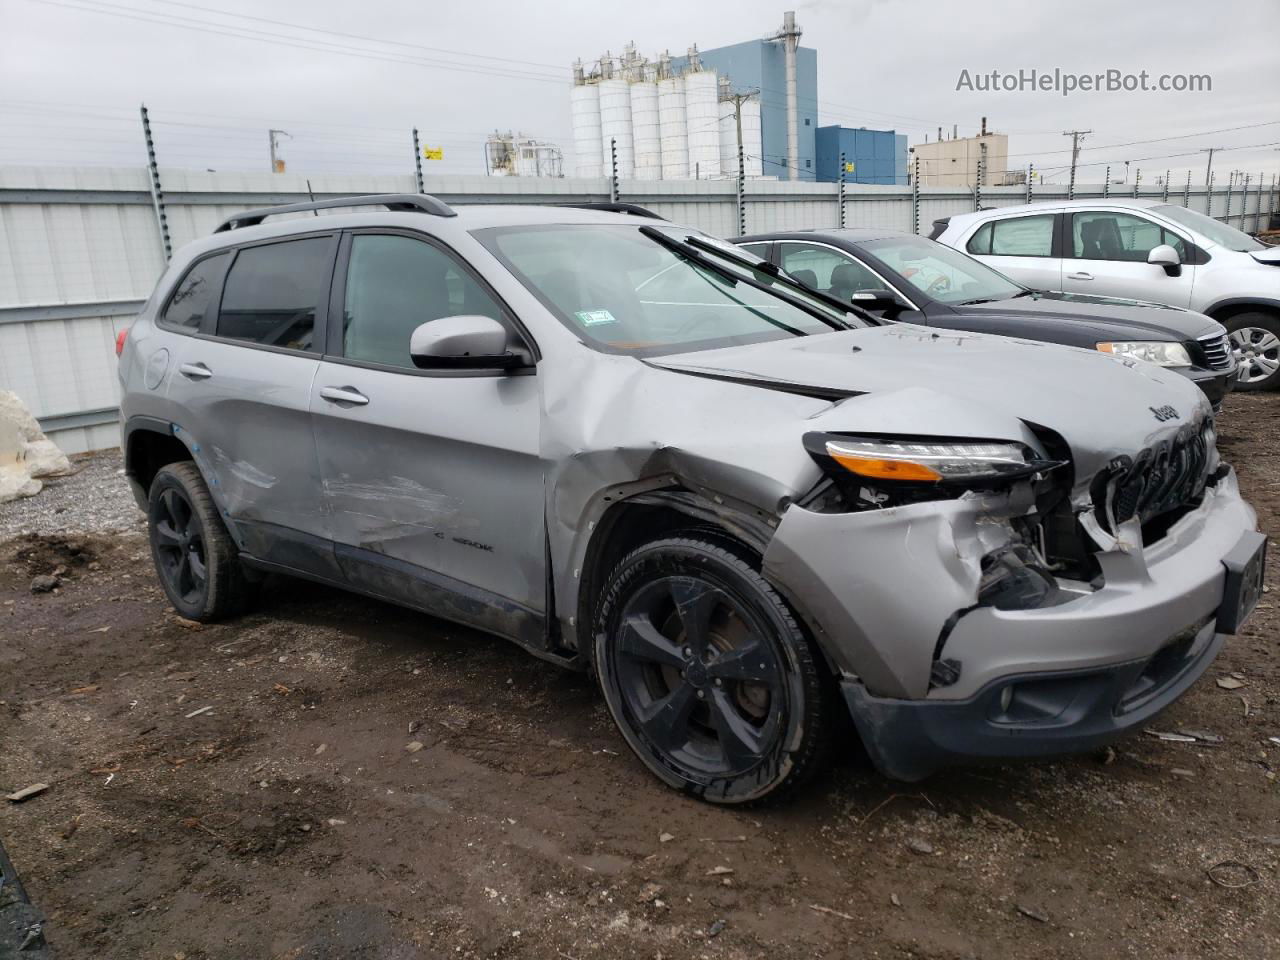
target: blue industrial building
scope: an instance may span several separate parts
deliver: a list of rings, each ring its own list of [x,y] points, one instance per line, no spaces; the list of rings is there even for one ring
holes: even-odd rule
[[[907,137],[891,131],[852,128],[830,125],[816,129],[816,158],[817,180],[833,183],[839,179],[841,154],[843,154],[846,166],[845,181],[851,183],[907,185]]]
[[[703,67],[729,77],[733,92],[760,91],[764,176],[790,179],[787,163],[787,121],[785,51],[782,43],[758,39],[699,52],[699,59]],[[817,83],[816,50],[801,46],[796,50],[799,180],[818,180],[818,158],[816,146],[817,120]],[[680,69],[687,66],[687,58],[673,59],[673,65]]]

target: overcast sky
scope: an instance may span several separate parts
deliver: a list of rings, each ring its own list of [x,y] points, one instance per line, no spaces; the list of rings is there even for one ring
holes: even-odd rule
[[[510,128],[559,143],[570,156],[569,64],[635,42],[644,54],[729,44],[772,33],[790,7],[818,57],[819,122],[896,129],[915,142],[942,126],[972,135],[984,114],[993,129],[1010,134],[1010,167],[1034,161],[1040,171],[1062,170],[1069,159],[1063,129],[1089,129],[1079,179],[1100,181],[1107,161],[1118,177],[1127,158],[1149,183],[1169,168],[1176,186],[1191,168],[1198,184],[1204,176],[1203,147],[1252,147],[1222,152],[1213,161],[1219,184],[1233,168],[1270,176],[1280,169],[1280,7],[1275,0],[1031,3],[1021,0],[819,0],[802,3],[714,0],[651,0],[625,4],[561,0],[552,3],[290,0],[0,0],[0,163],[132,165],[144,161],[136,107],[148,103],[162,166],[268,170],[267,130],[275,126],[293,135],[281,147],[292,173],[411,170],[410,128],[419,126],[424,142],[445,147],[445,160],[426,165],[435,173],[483,173],[482,144],[488,131]],[[961,73],[1015,72],[1024,67],[1089,74],[1108,70],[1211,75],[1211,93],[982,93],[955,90]]]

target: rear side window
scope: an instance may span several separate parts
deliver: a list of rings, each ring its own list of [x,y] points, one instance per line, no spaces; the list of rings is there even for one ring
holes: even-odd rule
[[[317,349],[316,336],[317,317],[327,293],[333,244],[332,237],[312,237],[251,247],[240,250],[227,275],[216,328],[219,337],[296,350],[313,351]]]
[[[407,236],[362,234],[353,237],[347,274],[343,323],[344,355],[347,359],[415,369],[409,351],[412,332],[421,324],[453,315],[481,315],[502,321],[502,311],[494,299],[452,257],[431,244]]]
[[[225,252],[201,260],[192,266],[179,283],[159,319],[161,325],[192,333],[199,332],[211,304],[215,302],[216,293],[230,255]]]
[[[985,224],[973,235],[966,247],[968,252],[983,255],[1041,257],[1052,256],[1054,221],[1054,214],[1004,219]]]

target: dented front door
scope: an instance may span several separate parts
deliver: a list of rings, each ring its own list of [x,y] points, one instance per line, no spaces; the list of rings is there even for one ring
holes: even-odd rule
[[[505,633],[516,632],[509,624],[545,610],[545,549],[543,480],[539,450],[539,382],[532,369],[514,375],[495,371],[421,371],[409,359],[409,336],[418,324],[457,314],[485,314],[506,322],[498,301],[455,256],[422,236],[369,230],[344,237],[335,278],[328,355],[321,361],[310,401],[329,531],[345,576],[355,587]],[[507,611],[495,621],[494,608]]]

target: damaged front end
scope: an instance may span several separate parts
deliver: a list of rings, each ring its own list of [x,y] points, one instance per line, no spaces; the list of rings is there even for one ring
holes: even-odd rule
[[[1230,592],[1232,558],[1259,571],[1262,537],[1254,531],[1254,514],[1239,496],[1233,473],[1218,461],[1210,417],[1165,433],[1136,453],[1113,457],[1093,476],[1077,477],[1068,443],[1051,430],[1024,422],[1031,442],[809,434],[805,446],[823,469],[823,480],[786,512],[765,557],[765,572],[794,600],[840,672],[846,700],[876,762],[889,774],[914,780],[952,758],[1057,752],[1099,743],[1173,701],[1207,666],[1220,646]]]

